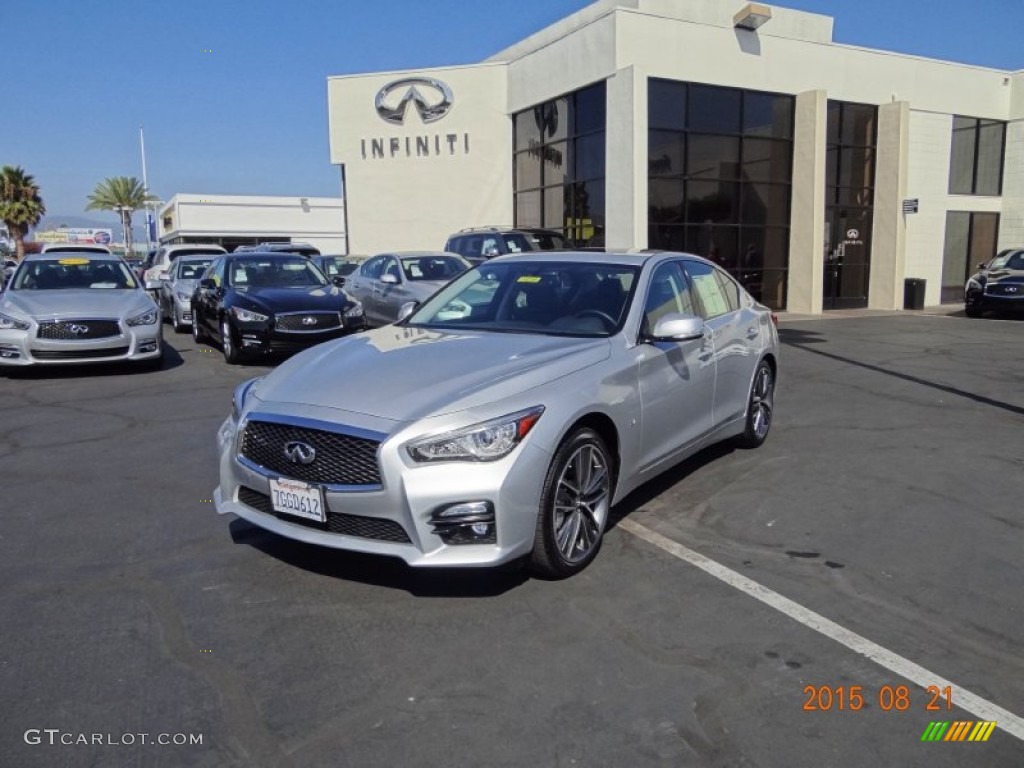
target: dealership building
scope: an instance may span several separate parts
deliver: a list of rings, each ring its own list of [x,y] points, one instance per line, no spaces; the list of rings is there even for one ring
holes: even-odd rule
[[[976,264],[1003,248],[1024,243],[1024,74],[834,43],[830,17],[771,6],[723,0],[600,0],[476,65],[331,77],[328,81],[331,162],[340,166],[344,181],[349,246],[366,254],[391,249],[441,248],[452,232],[479,225],[541,226],[561,230],[581,244],[617,248],[685,250],[720,262],[771,307],[812,314],[835,308],[902,308],[906,278],[924,279],[927,305],[961,300],[965,280]]]
[[[345,206],[343,198],[234,195],[178,194],[163,204],[158,213],[158,238],[161,243],[216,243],[231,251],[242,245],[252,245],[263,242],[301,242],[313,245],[326,254],[348,254],[345,221]]]

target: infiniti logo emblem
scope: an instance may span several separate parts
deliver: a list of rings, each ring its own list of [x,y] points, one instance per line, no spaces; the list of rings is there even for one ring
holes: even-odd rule
[[[284,454],[286,458],[294,464],[307,465],[313,463],[316,457],[316,450],[310,445],[300,441],[292,441],[285,444],[284,449]]]
[[[89,331],[89,327],[86,325],[76,324],[72,324],[69,328],[70,332],[78,336],[86,335]]]
[[[404,123],[408,106],[410,102],[414,105],[423,123],[430,123],[442,119],[450,110],[453,103],[453,95],[448,85],[437,79],[413,77],[397,80],[386,85],[377,92],[375,99],[375,107],[381,118],[390,123],[400,125]]]
[[[1009,293],[1016,293],[1018,289],[1017,286],[1010,285],[1005,288],[1006,292]]]
[[[315,317],[311,316],[304,316],[301,321],[304,326],[309,326],[316,325],[317,321]]]

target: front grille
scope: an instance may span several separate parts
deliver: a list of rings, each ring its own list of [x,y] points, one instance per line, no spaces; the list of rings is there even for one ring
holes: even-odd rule
[[[336,312],[312,312],[297,314],[279,315],[276,319],[276,327],[278,331],[293,332],[306,332],[330,330],[339,328],[342,324],[340,314]]]
[[[364,486],[381,484],[377,455],[378,441],[327,431],[255,420],[247,423],[242,437],[240,454],[250,461],[284,476],[318,484]],[[315,460],[307,465],[293,463],[284,454],[285,445],[293,441],[305,442],[315,450]]]
[[[991,295],[1007,295],[1007,296],[1024,298],[1024,284],[1008,283],[993,283],[988,286],[988,293]]]
[[[297,524],[323,531],[362,538],[399,543],[412,543],[403,527],[395,521],[333,512],[328,509],[326,525],[314,521],[275,512],[270,497],[247,487],[239,487],[238,498],[241,503],[266,514],[273,515],[290,523]]]
[[[56,321],[41,322],[37,334],[37,338],[51,340],[83,340],[107,338],[121,335],[121,330],[117,321],[111,320],[64,320]]]
[[[73,360],[90,359],[126,356],[129,350],[128,346],[114,348],[82,350],[32,350],[31,355],[38,360]]]

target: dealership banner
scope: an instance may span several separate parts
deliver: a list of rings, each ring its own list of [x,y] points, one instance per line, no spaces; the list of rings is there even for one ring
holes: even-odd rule
[[[43,243],[73,243],[109,245],[112,241],[113,229],[73,228],[61,228],[56,230],[40,231],[35,232],[35,241]]]

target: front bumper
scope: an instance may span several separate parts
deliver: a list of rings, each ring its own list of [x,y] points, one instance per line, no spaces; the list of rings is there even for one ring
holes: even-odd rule
[[[346,517],[325,526],[273,513],[264,500],[257,509],[250,501],[270,495],[269,478],[281,475],[242,463],[237,456],[238,427],[230,418],[222,425],[218,438],[220,454],[220,485],[213,494],[218,514],[232,513],[259,527],[288,538],[336,549],[397,557],[412,566],[497,566],[530,553],[534,541],[542,481],[550,461],[550,453],[526,441],[498,462],[458,462],[415,464],[400,447],[413,436],[400,431],[380,444],[377,454],[382,483],[369,490],[333,490],[326,487],[324,497],[329,514]],[[494,543],[445,543],[431,517],[437,510],[460,502],[488,501],[494,510]],[[397,525],[405,535],[406,541],[393,541]],[[339,529],[364,531],[363,535],[339,533]],[[358,414],[346,414],[356,421]]]
[[[1024,311],[1024,285],[1017,294],[998,294],[982,293],[977,291],[968,293],[965,298],[965,306],[980,311],[1005,312],[1013,312]]]
[[[340,327],[319,332],[288,332],[280,331],[266,323],[235,323],[237,348],[247,353],[282,353],[297,352],[327,341],[333,340],[364,329],[366,323],[361,319],[357,321],[351,321]]]
[[[90,340],[45,340],[34,337],[34,328],[28,331],[0,330],[0,366],[21,367],[55,365],[77,365],[152,360],[161,356],[162,340],[162,331],[160,323],[144,326],[127,327],[123,323],[121,332],[119,336]]]

